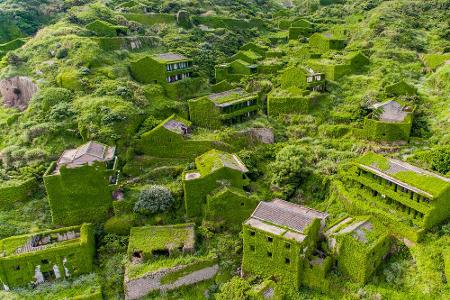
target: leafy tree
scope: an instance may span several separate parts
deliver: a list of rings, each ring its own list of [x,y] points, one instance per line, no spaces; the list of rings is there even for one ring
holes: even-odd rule
[[[289,145],[279,151],[275,161],[272,165],[273,174],[272,179],[272,184],[278,187],[287,196],[292,195],[310,172],[310,170],[307,166],[309,161],[308,156],[308,152],[304,149],[296,145]]]
[[[433,170],[435,170],[443,174],[446,174],[450,172],[450,147],[446,146],[442,147],[439,147],[434,150],[433,151],[431,157],[431,162]]]
[[[134,212],[144,215],[147,215],[166,211],[174,205],[175,201],[170,191],[166,187],[162,186],[155,185],[147,188],[141,191],[138,200],[135,204],[134,208]]]

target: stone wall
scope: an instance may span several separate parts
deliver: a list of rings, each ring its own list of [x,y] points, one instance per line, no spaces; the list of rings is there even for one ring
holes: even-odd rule
[[[180,287],[190,285],[213,278],[217,273],[219,269],[219,265],[215,264],[214,265],[197,270],[179,278],[174,281],[164,285],[161,281],[167,274],[182,270],[185,266],[178,266],[170,269],[166,269],[144,275],[146,276],[133,280],[128,280],[125,276],[125,299],[128,300],[140,299],[151,292],[156,290],[165,291],[176,289]]]

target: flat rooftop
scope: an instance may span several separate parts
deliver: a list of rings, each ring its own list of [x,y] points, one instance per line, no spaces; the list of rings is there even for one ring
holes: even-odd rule
[[[174,53],[161,53],[163,54],[158,54],[154,56],[155,59],[162,62],[172,62],[189,60],[188,58],[180,54]]]

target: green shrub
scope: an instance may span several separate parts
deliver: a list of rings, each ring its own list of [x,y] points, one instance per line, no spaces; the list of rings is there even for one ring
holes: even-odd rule
[[[142,190],[139,196],[138,200],[135,204],[134,208],[134,212],[144,215],[148,215],[161,212],[164,212],[171,208],[174,205],[175,201],[171,193],[166,187],[162,186],[158,186],[154,185],[156,186],[151,186]]]
[[[111,218],[105,223],[104,228],[105,232],[106,232],[110,234],[125,235],[123,236],[129,235],[130,230],[134,225],[135,220],[133,215],[130,214],[126,215],[115,216]]]

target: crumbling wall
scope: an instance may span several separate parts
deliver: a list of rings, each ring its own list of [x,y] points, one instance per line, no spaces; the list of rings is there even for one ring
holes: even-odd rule
[[[30,78],[22,76],[17,76],[9,78],[0,81],[0,93],[3,98],[3,105],[6,107],[13,107],[18,109],[22,111],[26,109],[30,100],[34,95],[37,91],[37,86],[32,82]]]

